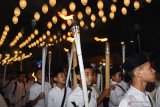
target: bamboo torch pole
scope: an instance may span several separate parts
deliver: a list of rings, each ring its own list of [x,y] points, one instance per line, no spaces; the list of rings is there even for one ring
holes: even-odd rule
[[[48,53],[48,75],[49,83],[51,83],[50,78],[51,69],[51,65],[52,55],[51,56],[52,52],[50,50]]]
[[[126,49],[124,42],[121,42],[122,46],[122,61],[124,64],[125,60],[125,47]],[[123,70],[123,78],[125,74],[125,70]],[[124,77],[124,79],[125,79],[125,78]]]
[[[110,43],[106,42],[106,46],[105,55],[105,88],[108,89],[110,85],[110,49],[109,44]]]
[[[42,50],[42,83],[41,92],[45,92],[45,69],[46,59],[47,51],[47,47],[43,47]]]

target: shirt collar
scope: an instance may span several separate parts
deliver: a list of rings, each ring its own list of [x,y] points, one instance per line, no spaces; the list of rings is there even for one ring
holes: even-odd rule
[[[142,92],[131,85],[131,87],[129,87],[137,93],[135,94],[139,94],[143,96],[144,96],[148,95],[147,94],[146,90],[145,92]]]

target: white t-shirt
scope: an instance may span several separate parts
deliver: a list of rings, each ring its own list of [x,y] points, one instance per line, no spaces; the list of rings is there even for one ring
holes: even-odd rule
[[[131,86],[127,92],[124,96],[119,105],[119,107],[156,107],[155,106],[153,102],[152,98],[148,92],[143,93],[143,92],[140,91],[132,86]],[[153,106],[152,105],[153,103]]]
[[[30,89],[29,101],[30,100],[34,100],[38,97],[41,92],[41,88],[42,88],[41,84],[35,83]],[[37,102],[38,103],[33,106],[34,107],[47,107],[48,97],[48,93],[51,88],[51,85],[47,82],[45,82],[45,99],[42,99]]]
[[[52,106],[57,107],[61,107],[62,102],[64,94],[65,88],[62,89],[62,90],[58,87],[57,86],[53,88],[49,91],[48,98],[48,107],[54,107]],[[71,89],[67,87],[66,90],[67,88],[66,98],[65,99],[66,99],[71,92]],[[66,101],[67,100],[65,100],[64,107],[65,107]]]
[[[127,83],[126,83],[123,81],[122,81],[119,83],[112,81],[111,80],[111,85],[117,84],[115,88],[115,90],[111,90],[109,100],[109,107],[118,107],[120,102],[127,91],[128,90],[128,86]]]
[[[160,86],[158,86],[156,90],[156,107],[160,107]]]
[[[76,87],[71,93],[68,97],[67,102],[67,107],[76,107],[72,104],[75,103],[76,106],[79,107],[83,107],[85,105],[84,102],[83,92],[79,86],[78,84]],[[96,100],[97,96],[96,98],[96,92],[95,94],[92,90],[91,94],[91,98],[89,103],[89,107],[97,107],[97,103]]]
[[[30,81],[26,82],[25,91],[26,89],[26,102],[28,103],[29,102],[29,98],[30,90],[31,86],[34,85],[34,81]]]
[[[3,107],[8,107],[4,99],[0,93],[0,106]]]

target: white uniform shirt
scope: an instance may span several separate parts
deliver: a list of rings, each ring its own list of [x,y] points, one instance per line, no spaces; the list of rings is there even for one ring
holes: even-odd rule
[[[28,103],[29,102],[29,98],[30,90],[31,86],[34,85],[34,81],[30,81],[26,82],[25,91],[26,89],[26,102]]]
[[[65,88],[62,89],[62,90],[58,87],[57,86],[53,88],[49,91],[48,98],[48,107],[54,107],[52,106],[57,107],[61,107],[62,102],[64,95]],[[67,87],[66,89],[67,89],[66,97],[65,100],[71,92],[71,89]],[[65,104],[67,103],[64,103],[64,107],[65,107]],[[66,100],[64,101],[66,102]]]
[[[115,82],[111,80],[111,85],[117,84],[117,87],[116,85],[115,90],[111,90],[110,96],[109,99],[109,107],[118,107],[118,106],[124,95],[127,91],[128,90],[128,86],[127,83],[126,83],[123,81],[122,81],[119,83]],[[120,88],[121,85],[122,88]]]
[[[71,103],[74,102],[75,102],[76,106],[79,107],[83,107],[84,105],[83,92],[81,88],[80,88],[78,84],[76,87],[71,93],[68,97],[67,102],[67,107],[76,107]],[[96,95],[92,90],[91,94],[91,98],[89,103],[89,107],[97,107],[96,99]]]
[[[15,104],[16,105],[12,107],[20,107],[25,105],[25,84],[22,82],[20,82],[16,81],[11,84],[11,85],[9,93],[9,100],[11,104]],[[17,83],[17,87],[15,86],[15,82]],[[14,89],[16,89],[14,94],[13,95]]]
[[[96,84],[93,84],[91,88],[94,93],[95,91],[97,98],[101,95],[101,93]],[[97,106],[99,107],[103,107],[103,103],[102,103]]]
[[[34,107],[47,107],[48,97],[48,93],[51,88],[51,85],[47,82],[45,82],[45,99],[42,99],[37,102],[38,103],[33,106]],[[30,100],[34,100],[38,97],[41,92],[41,84],[35,83],[30,89],[29,101]]]
[[[153,107],[154,107],[155,107],[151,97],[148,92],[146,92],[144,93],[138,90],[132,86],[130,88],[124,96],[119,105],[119,107],[152,107],[151,105],[153,104]],[[149,100],[151,99],[151,101]],[[150,96],[150,99],[149,98]]]
[[[8,107],[4,99],[0,93],[0,106],[3,107]]]
[[[156,90],[156,105],[155,103],[156,107],[160,107],[160,86],[158,86]]]

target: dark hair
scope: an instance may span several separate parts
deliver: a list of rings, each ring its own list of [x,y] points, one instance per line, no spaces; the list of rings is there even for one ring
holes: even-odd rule
[[[18,71],[17,73],[17,77],[22,74],[24,74],[24,75],[26,74],[22,71]]]
[[[111,67],[110,70],[110,75],[111,77],[116,75],[118,72],[122,72],[122,70],[120,66],[116,65],[115,65]]]
[[[55,67],[52,69],[53,75],[52,73],[52,77],[56,77],[59,73],[64,73],[64,68],[61,66],[57,67]]]
[[[90,62],[84,62],[84,69],[91,68],[92,69],[94,67],[92,67]],[[78,75],[80,74],[80,69],[78,64],[75,68],[75,72],[77,76]]]

